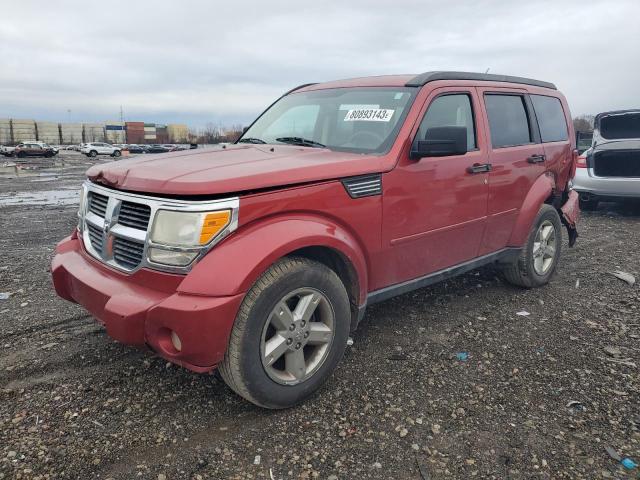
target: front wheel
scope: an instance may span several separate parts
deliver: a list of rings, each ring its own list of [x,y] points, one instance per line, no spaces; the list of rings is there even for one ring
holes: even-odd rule
[[[93,158],[97,156],[97,151],[93,150],[91,151],[90,151],[88,155]]]
[[[558,213],[555,208],[546,204],[541,207],[533,225],[527,241],[516,261],[503,268],[503,273],[507,281],[515,285],[527,288],[537,287],[547,284],[555,271],[560,257],[562,242],[562,234],[561,223]]]
[[[220,366],[220,374],[228,385],[239,395],[259,406],[275,409],[291,407],[314,394],[324,383],[342,358],[348,337],[350,321],[350,309],[348,296],[345,287],[335,272],[322,264],[308,259],[293,257],[280,260],[268,269],[246,295],[237,315],[224,359]]]
[[[118,150],[117,150],[113,152],[112,156],[117,158],[121,156],[121,152]]]

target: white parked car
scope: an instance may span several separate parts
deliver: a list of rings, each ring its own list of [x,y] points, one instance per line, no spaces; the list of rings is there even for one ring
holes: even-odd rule
[[[578,159],[576,172],[573,182],[573,188],[580,194],[580,209],[585,210],[595,210],[601,200],[606,201],[617,201],[625,199],[640,199],[640,110],[624,110],[601,113],[595,117],[594,131],[592,147],[582,153]]]
[[[81,153],[82,153],[90,157],[95,157],[98,155],[109,155],[113,157],[121,157],[121,148],[114,146],[110,144],[97,142],[89,143],[82,144]]]

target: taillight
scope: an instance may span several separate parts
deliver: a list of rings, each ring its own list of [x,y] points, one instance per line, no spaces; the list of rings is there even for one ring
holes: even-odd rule
[[[576,167],[579,168],[587,168],[587,159],[586,155],[579,155],[576,161]]]

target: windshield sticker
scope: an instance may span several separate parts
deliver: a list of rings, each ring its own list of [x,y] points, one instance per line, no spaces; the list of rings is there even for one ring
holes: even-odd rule
[[[395,110],[391,109],[386,109],[372,108],[370,109],[352,109],[348,111],[344,119],[345,122],[352,121],[361,121],[384,122],[389,122],[394,114]]]
[[[377,104],[341,104],[339,108],[339,110],[345,110],[364,109],[377,109],[381,107]]]

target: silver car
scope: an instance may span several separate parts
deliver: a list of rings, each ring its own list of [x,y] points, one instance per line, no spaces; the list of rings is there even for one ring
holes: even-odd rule
[[[592,147],[582,153],[578,159],[576,173],[573,182],[573,187],[580,195],[580,207],[584,210],[595,210],[600,200],[618,200],[628,198],[640,198],[640,110],[626,110],[601,113],[595,117],[593,140]]]

